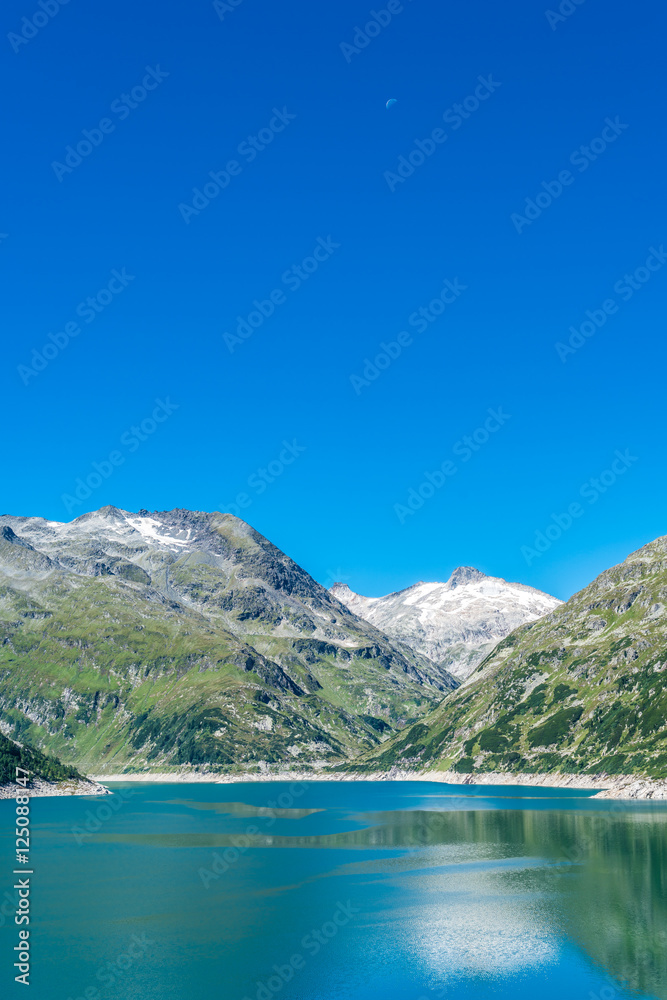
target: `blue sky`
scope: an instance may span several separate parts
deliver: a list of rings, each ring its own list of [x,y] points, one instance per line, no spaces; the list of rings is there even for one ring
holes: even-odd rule
[[[665,327],[664,42],[667,14],[663,3],[565,2],[548,16],[546,0],[378,3],[177,3],[7,0],[2,11],[4,117],[2,237],[5,443],[4,512],[64,520],[109,503],[131,510],[185,508],[237,512],[327,585],[340,577],[361,593],[377,595],[423,580],[444,579],[462,563],[566,597],[632,550],[665,532]]]

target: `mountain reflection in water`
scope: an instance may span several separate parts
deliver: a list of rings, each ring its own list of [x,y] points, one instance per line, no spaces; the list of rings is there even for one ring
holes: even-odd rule
[[[39,832],[42,899],[40,933],[58,943],[65,927],[73,962],[62,965],[62,1000],[82,995],[103,956],[123,948],[128,926],[147,931],[158,951],[149,964],[136,967],[126,995],[134,1000],[179,1000],[190,996],[258,1000],[417,1000],[424,997],[554,998],[569,990],[577,997],[604,1000],[630,995],[667,998],[667,805],[603,802],[575,796],[478,788],[453,794],[427,783],[312,783],[301,788],[294,808],[276,807],[282,785],[141,785],[78,847],[71,832],[99,802],[89,799],[35,803],[40,815],[52,817]],[[351,905],[354,915],[314,957],[308,954],[311,930],[328,925],[340,905]],[[293,954],[302,954],[305,966],[268,999],[261,985]],[[96,956],[78,987],[71,972],[84,966],[90,949]],[[40,997],[61,999],[55,980]],[[45,954],[49,940],[39,940]]]

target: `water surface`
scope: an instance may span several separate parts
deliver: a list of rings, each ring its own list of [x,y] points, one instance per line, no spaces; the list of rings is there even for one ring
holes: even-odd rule
[[[593,801],[586,792],[500,787],[453,787],[430,783],[310,783],[213,784],[113,784],[113,797],[34,799],[31,806],[34,832],[31,940],[33,955],[30,996],[35,1000],[87,997],[102,1000],[343,1000],[418,1000],[422,998],[542,1000],[557,998],[667,997],[667,806]],[[10,967],[17,932],[11,917],[3,917],[0,934],[6,995],[23,995]],[[11,884],[12,840],[8,835],[13,803],[1,802],[0,810],[8,888]]]

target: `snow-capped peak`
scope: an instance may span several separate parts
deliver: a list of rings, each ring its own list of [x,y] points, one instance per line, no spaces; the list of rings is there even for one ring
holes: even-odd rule
[[[368,621],[392,637],[400,640],[444,666],[460,678],[465,678],[502,638],[518,627],[553,611],[562,601],[528,586],[489,576],[471,567],[458,567],[446,582],[420,582],[402,591],[377,598],[369,598],[356,594],[345,584],[334,584],[330,592],[354,613]]]

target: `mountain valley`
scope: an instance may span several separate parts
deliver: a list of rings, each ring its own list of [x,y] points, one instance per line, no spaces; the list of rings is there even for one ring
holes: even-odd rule
[[[94,774],[196,769],[268,775],[278,769],[321,773],[382,773],[397,768],[454,774],[465,780],[485,774],[639,775],[657,780],[667,776],[667,642],[667,538],[659,538],[604,573],[566,603],[521,584],[509,584],[468,567],[457,568],[446,583],[421,583],[385,598],[363,598],[339,583],[327,591],[263,536],[233,515],[182,510],[132,513],[108,506],[64,524],[37,518],[0,516],[0,731],[13,740]]]

